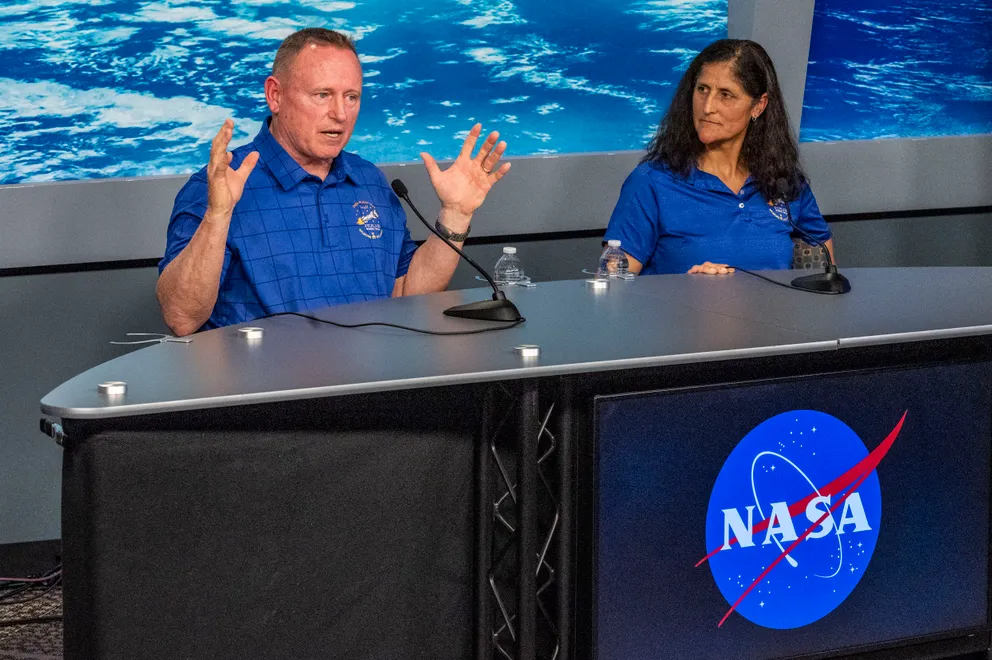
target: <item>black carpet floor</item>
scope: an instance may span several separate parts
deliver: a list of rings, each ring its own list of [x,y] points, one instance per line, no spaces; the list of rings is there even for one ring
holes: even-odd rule
[[[0,660],[61,660],[63,655],[62,624],[62,596],[60,587],[56,586],[52,588],[39,587],[19,594],[16,602],[0,605]]]

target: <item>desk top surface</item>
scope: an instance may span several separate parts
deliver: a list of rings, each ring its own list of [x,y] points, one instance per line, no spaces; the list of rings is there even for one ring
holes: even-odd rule
[[[809,352],[992,333],[992,268],[921,268],[913,269],[845,269],[853,288],[849,294],[832,297],[782,288],[740,272],[728,276],[676,275],[638,277],[631,281],[613,281],[607,291],[595,291],[582,280],[547,282],[530,289],[511,287],[507,293],[528,320],[517,327],[489,333],[452,336],[431,336],[385,327],[344,329],[293,316],[274,317],[245,324],[265,329],[261,340],[245,340],[235,326],[199,333],[188,344],[164,343],[123,355],[70,379],[41,399],[42,413],[70,419],[95,419],[381,391]],[[452,305],[489,298],[488,290],[476,289],[354,304],[315,311],[311,315],[348,324],[377,320],[437,331],[471,330],[498,324],[446,317],[441,312]],[[109,397],[98,392],[98,383],[126,381],[126,395]],[[522,358],[513,348],[526,343],[541,347],[538,358]],[[797,275],[796,270],[764,273],[784,283]]]

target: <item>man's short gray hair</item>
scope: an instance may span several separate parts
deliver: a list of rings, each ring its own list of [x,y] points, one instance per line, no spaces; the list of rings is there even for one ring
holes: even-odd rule
[[[285,72],[298,54],[306,47],[311,44],[322,46],[331,46],[349,50],[357,55],[357,51],[353,40],[348,36],[342,33],[324,28],[304,28],[290,35],[282,42],[277,51],[272,68],[272,75],[277,76]]]

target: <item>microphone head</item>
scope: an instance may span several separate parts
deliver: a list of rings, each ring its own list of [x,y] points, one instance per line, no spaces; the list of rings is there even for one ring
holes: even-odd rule
[[[393,190],[397,196],[402,198],[408,196],[408,190],[404,183],[399,179],[394,179],[391,184]]]
[[[776,188],[778,193],[787,199],[791,191],[791,186],[788,181],[784,178],[780,178],[776,180]]]

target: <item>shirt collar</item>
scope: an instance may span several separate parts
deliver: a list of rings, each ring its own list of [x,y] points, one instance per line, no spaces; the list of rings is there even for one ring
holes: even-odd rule
[[[337,157],[333,160],[328,179],[330,181],[334,181],[335,177],[339,181],[349,180],[358,186],[359,182],[355,173],[354,159],[356,158],[353,154],[342,150]]]
[[[726,185],[717,176],[701,170],[693,163],[686,181],[692,186],[697,188],[722,192],[729,192]],[[749,175],[742,187],[742,191],[754,185],[754,181],[753,177]]]
[[[285,149],[270,132],[269,127],[271,115],[263,121],[258,134],[254,140],[254,144],[257,149],[261,159],[284,190],[289,191],[306,178],[317,178],[305,170]],[[357,184],[354,167],[351,161],[352,155],[343,151],[333,160],[326,182],[335,183],[348,179]]]

